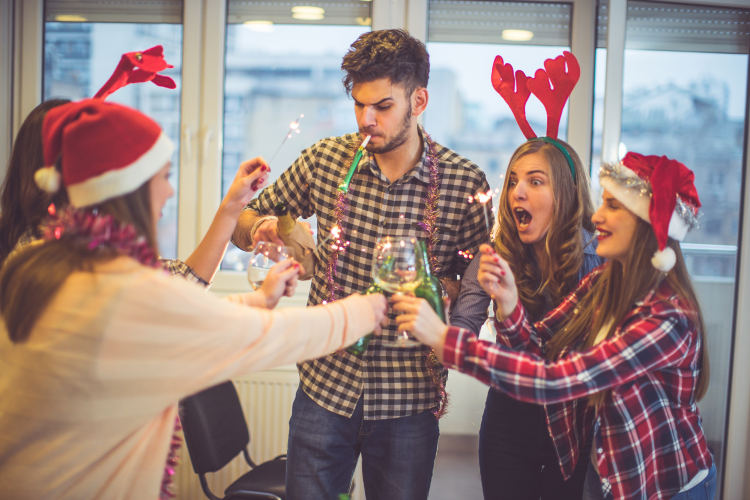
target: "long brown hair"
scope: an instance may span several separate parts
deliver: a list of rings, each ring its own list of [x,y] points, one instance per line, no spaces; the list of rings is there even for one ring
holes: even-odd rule
[[[547,344],[547,359],[555,360],[564,349],[583,341],[582,350],[593,346],[601,329],[607,329],[606,339],[611,337],[618,326],[639,300],[655,289],[666,279],[681,307],[699,333],[702,348],[700,373],[696,389],[696,400],[702,399],[709,385],[710,369],[703,317],[679,244],[676,240],[669,238],[668,245],[676,253],[676,265],[666,274],[654,270],[650,257],[658,250],[658,244],[650,224],[637,217],[637,224],[632,243],[632,252],[624,264],[615,260],[610,261],[598,280],[577,306],[578,311]],[[608,391],[602,391],[589,396],[589,403],[597,407],[602,403]],[[623,274],[627,268],[627,279]],[[670,297],[659,297],[665,300]]]
[[[95,264],[112,260],[119,255],[116,250],[104,248],[88,249],[88,242],[78,237],[64,235],[58,240],[52,240],[30,245],[8,258],[0,274],[0,311],[11,342],[18,343],[27,340],[36,321],[42,314],[70,274],[78,271],[93,272]],[[149,182],[146,182],[134,192],[105,201],[96,207],[99,213],[112,215],[120,223],[133,225],[139,235],[144,236],[151,247],[157,250],[156,236],[151,209]]]
[[[555,146],[539,140],[532,140],[524,143],[513,154],[506,173],[498,210],[498,225],[495,234],[495,246],[497,251],[510,265],[515,277],[520,300],[534,320],[541,319],[544,307],[544,290],[548,290],[554,305],[558,304],[572,289],[577,283],[584,254],[580,231],[582,227],[593,232],[594,228],[591,218],[595,210],[590,188],[590,178],[575,150],[565,142],[559,141],[566,149],[573,160],[577,182],[573,181],[569,166],[563,154]],[[537,262],[532,246],[521,242],[515,223],[515,217],[511,212],[509,194],[509,183],[513,166],[521,157],[535,153],[541,154],[549,165],[554,202],[553,215],[545,241],[545,257],[542,262]]]
[[[35,231],[42,220],[47,214],[47,208],[51,202],[58,207],[68,205],[67,194],[62,190],[52,196],[39,189],[34,180],[34,173],[43,166],[43,154],[41,133],[43,120],[50,109],[71,102],[64,99],[52,99],[39,104],[27,117],[20,128],[13,147],[0,197],[0,266],[27,230]]]

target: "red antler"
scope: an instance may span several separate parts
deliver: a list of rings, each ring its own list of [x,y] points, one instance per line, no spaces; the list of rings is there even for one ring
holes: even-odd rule
[[[527,139],[531,139],[537,137],[526,119],[525,109],[530,93],[527,83],[527,76],[520,70],[516,72],[514,77],[513,67],[509,64],[504,64],[502,57],[497,55],[493,63],[493,69],[491,78],[493,87],[502,97],[508,104],[522,132]]]
[[[547,59],[544,64],[546,71],[541,69],[536,71],[534,78],[528,80],[528,88],[544,104],[548,117],[546,136],[557,139],[560,120],[565,103],[580,77],[580,67],[577,60],[572,53],[565,51],[562,56],[558,56],[554,59]],[[568,72],[564,71],[567,62]],[[553,90],[550,85],[550,81],[554,87]]]
[[[172,79],[156,73],[173,66],[166,62],[163,56],[163,48],[161,44],[141,52],[131,52],[123,55],[114,73],[94,97],[104,99],[120,88],[132,83],[151,81],[158,86],[174,89],[176,85]]]

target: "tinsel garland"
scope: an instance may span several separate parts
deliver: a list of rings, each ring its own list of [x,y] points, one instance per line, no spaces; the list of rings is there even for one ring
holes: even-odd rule
[[[149,267],[159,267],[159,261],[155,250],[148,243],[145,237],[138,234],[132,224],[123,224],[119,222],[111,215],[97,213],[96,209],[77,209],[69,206],[56,211],[52,204],[49,209],[50,215],[40,226],[41,233],[43,240],[55,240],[68,239],[74,244],[79,244],[91,251],[99,249],[109,249],[130,257]]]
[[[425,157],[425,163],[430,173],[430,180],[424,200],[425,205],[423,221],[418,224],[425,232],[427,236],[427,251],[433,273],[437,273],[442,267],[436,257],[434,251],[438,241],[437,222],[440,212],[438,204],[440,197],[440,185],[441,179],[438,160],[435,153],[435,146],[430,136],[422,130],[427,146]],[[336,300],[336,294],[341,289],[335,281],[336,269],[338,261],[339,251],[345,248],[341,243],[344,231],[344,221],[349,209],[347,194],[338,190],[334,210],[335,224],[334,228],[338,228],[337,239],[332,246],[332,251],[327,263],[325,279],[328,287],[326,298],[326,304]],[[423,356],[425,365],[434,388],[438,391],[437,406],[432,412],[438,420],[447,413],[449,395],[446,390],[445,380],[443,376],[443,367],[439,362],[433,349],[426,346]],[[362,141],[350,144],[347,164],[350,168],[354,156]],[[344,351],[338,351],[336,355],[343,355]],[[345,173],[350,169],[346,168]]]
[[[91,251],[102,249],[113,250],[120,254],[131,257],[145,266],[161,268],[155,249],[150,246],[144,236],[138,234],[133,225],[120,223],[111,215],[98,213],[96,209],[77,209],[70,206],[57,211],[53,204],[48,209],[50,215],[42,224],[40,228],[43,240],[66,240],[75,245],[79,244]],[[179,462],[178,451],[182,444],[179,432],[182,428],[178,417],[176,417],[173,433],[160,487],[159,500],[175,498],[176,494],[172,492],[172,477]]]

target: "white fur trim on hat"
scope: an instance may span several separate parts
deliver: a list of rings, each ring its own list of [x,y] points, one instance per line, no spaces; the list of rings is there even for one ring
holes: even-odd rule
[[[626,207],[643,220],[651,224],[649,213],[651,198],[650,194],[642,194],[640,189],[620,184],[609,176],[604,176],[600,177],[600,185]],[[675,208],[670,219],[668,230],[668,236],[678,241],[682,241],[690,228],[680,216]],[[634,178],[638,178],[637,174],[625,166],[621,164],[617,167],[626,175]]]
[[[54,166],[47,166],[49,167],[44,167],[36,171],[34,175],[34,180],[40,189],[50,194],[55,193],[60,189],[61,181],[61,175]]]
[[[147,181],[168,162],[174,149],[174,143],[162,132],[152,147],[133,163],[123,168],[109,171],[80,183],[68,186],[67,190],[71,205],[77,208],[93,205],[114,197],[125,195],[134,191]]]
[[[660,251],[658,250],[654,255],[651,260],[653,266],[657,269],[664,272],[669,272],[674,266],[676,262],[676,255],[673,249],[669,247],[664,248],[666,249]]]

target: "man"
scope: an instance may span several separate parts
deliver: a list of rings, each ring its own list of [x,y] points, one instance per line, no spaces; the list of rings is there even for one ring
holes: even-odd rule
[[[431,142],[417,122],[428,103],[429,57],[423,44],[399,29],[363,33],[343,59],[344,85],[354,101],[359,133],[322,140],[303,152],[296,162],[247,206],[234,233],[234,241],[241,249],[251,249],[254,242],[278,239],[277,222],[271,215],[275,204],[283,201],[295,217],[318,215],[318,246],[309,304],[315,305],[365,290],[372,282],[372,259],[378,236],[414,237],[431,241],[431,255],[439,276],[450,279],[462,274],[469,262],[459,251],[472,254],[489,238],[482,206],[468,203],[468,197],[490,190],[484,174],[476,165],[446,148]],[[289,435],[286,492],[288,499],[330,499],[348,491],[358,456],[362,454],[364,483],[368,500],[427,499],[439,435],[437,420],[432,410],[441,402],[439,386],[446,381],[447,373],[441,366],[426,367],[428,348],[422,345],[404,348],[383,346],[398,337],[392,313],[382,336],[373,338],[362,357],[342,352],[298,365],[301,381],[293,407]],[[337,199],[337,189],[350,168],[354,151],[367,135],[371,137],[344,199]]]

